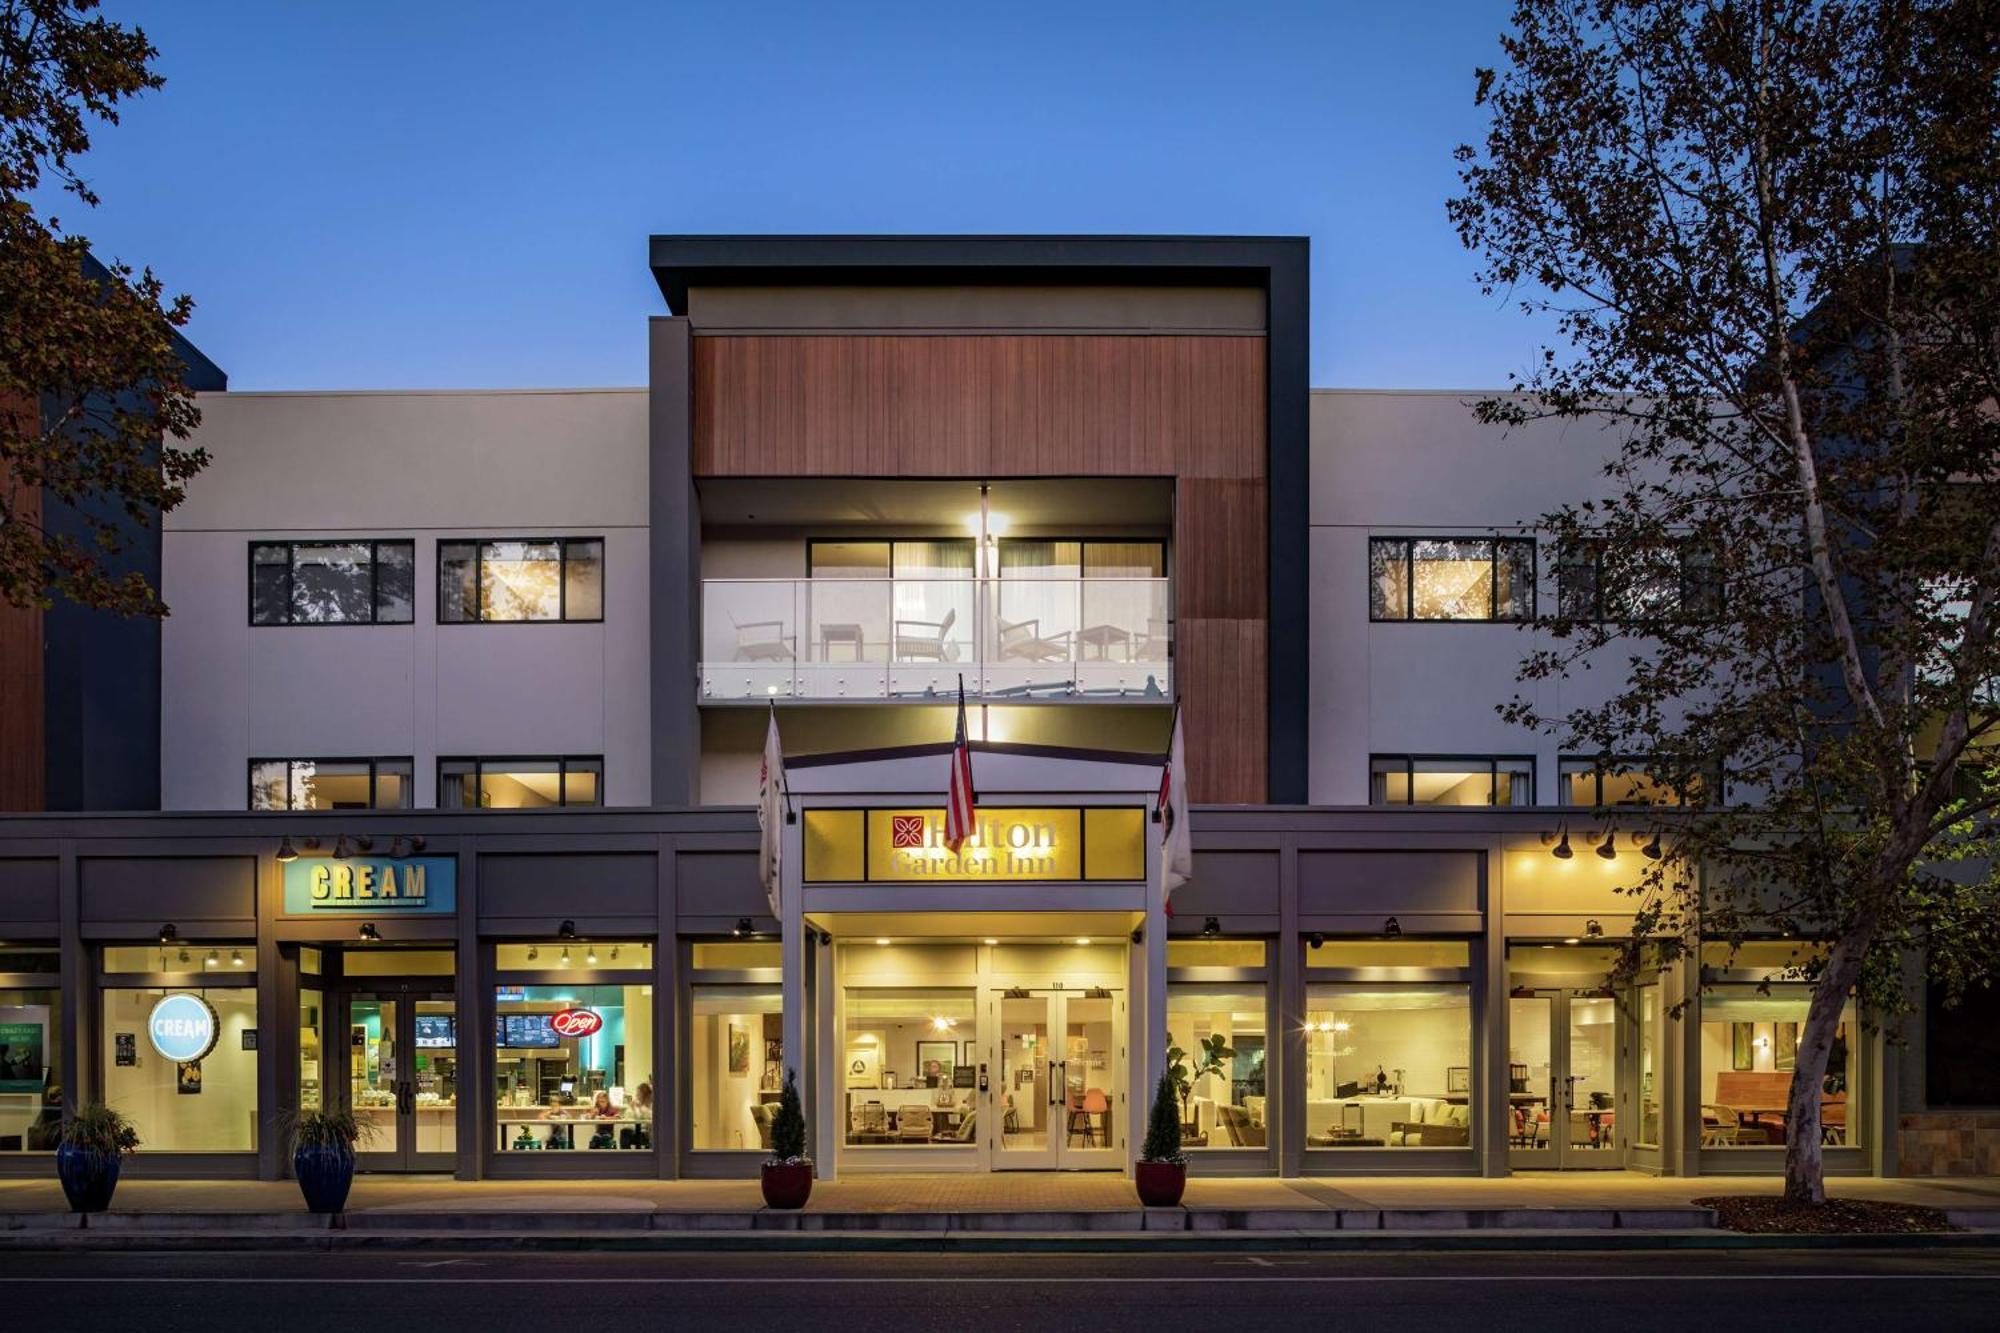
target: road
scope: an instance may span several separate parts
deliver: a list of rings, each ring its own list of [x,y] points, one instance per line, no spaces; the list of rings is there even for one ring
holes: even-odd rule
[[[1394,1254],[1204,1252],[1144,1255],[863,1253],[859,1254],[664,1254],[357,1252],[328,1254],[0,1253],[0,1288],[9,1329],[227,1330],[453,1330],[612,1333],[658,1328],[912,1331],[1007,1329],[1117,1331],[1417,1328],[1725,1332],[2000,1328],[2000,1248],[1885,1251]]]

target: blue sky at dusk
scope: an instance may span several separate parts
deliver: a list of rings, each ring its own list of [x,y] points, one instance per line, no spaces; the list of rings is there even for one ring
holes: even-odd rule
[[[1537,330],[1505,303],[1481,296],[1443,210],[1455,183],[1451,147],[1482,132],[1471,70],[1494,61],[1505,0],[1243,5],[682,4],[202,3],[198,0],[105,0],[108,15],[146,27],[169,82],[101,133],[84,169],[106,202],[92,214],[62,200],[58,214],[105,253],[148,264],[200,303],[191,335],[243,388],[496,387],[643,383],[646,317],[665,310],[645,264],[652,232],[1038,232],[1307,234],[1313,242],[1312,382],[1318,386],[1485,387],[1530,362]]]

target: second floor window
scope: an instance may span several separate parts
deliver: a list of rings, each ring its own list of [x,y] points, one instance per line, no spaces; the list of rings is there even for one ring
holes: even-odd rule
[[[409,540],[364,540],[349,541],[257,542],[251,544],[251,624],[256,625],[361,624],[404,624],[413,620],[414,584],[414,543]]]
[[[564,756],[560,757],[455,758],[439,760],[437,805],[445,809],[510,809],[602,805],[602,757]]]
[[[1496,757],[1376,755],[1370,759],[1370,804],[1375,805],[1474,805],[1525,806],[1534,804],[1534,759],[1527,757]]]
[[[438,619],[440,623],[595,622],[603,620],[603,540],[599,538],[527,538],[472,541],[441,541],[438,546],[439,576]]]
[[[1589,807],[1702,805],[1710,802],[1722,788],[1718,769],[1697,776],[1684,794],[1655,771],[1643,757],[1592,758],[1566,757],[1559,761],[1558,802],[1564,806]]]
[[[1374,538],[1369,542],[1371,621],[1526,621],[1534,618],[1535,544],[1533,538]]]
[[[367,809],[407,809],[412,807],[412,759],[405,758],[309,759],[259,759],[250,761],[249,808],[254,811]]]
[[[1603,541],[1592,541],[1562,553],[1556,566],[1558,614],[1565,619],[1614,623],[1678,620],[1713,620],[1722,613],[1722,577],[1712,551],[1690,540],[1613,550]]]

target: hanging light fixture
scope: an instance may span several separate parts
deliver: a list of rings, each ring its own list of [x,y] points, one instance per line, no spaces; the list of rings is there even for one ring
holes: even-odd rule
[[[1607,861],[1615,860],[1617,854],[1615,844],[1615,832],[1611,830],[1606,830],[1596,848],[1596,855]]]
[[[240,968],[246,964],[240,949],[238,950],[232,950],[231,961],[232,966]]]
[[[1648,859],[1657,861],[1662,859],[1663,853],[1661,835],[1656,831],[1650,839],[1641,849],[1643,855]]]
[[[560,957],[560,963],[564,966],[570,966],[572,961],[570,950],[565,946],[562,951]]]
[[[220,966],[220,958],[219,951],[213,948],[208,953],[204,961],[204,968],[214,968]]]
[[[594,946],[588,946],[585,960],[587,965],[594,966],[598,963],[598,956],[595,950]]]
[[[1566,823],[1559,827],[1557,840],[1550,853],[1557,859],[1564,860],[1572,859],[1574,853],[1569,842]]]

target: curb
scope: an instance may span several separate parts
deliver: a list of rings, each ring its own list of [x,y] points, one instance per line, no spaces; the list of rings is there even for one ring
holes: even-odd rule
[[[1516,1252],[1981,1249],[2000,1247],[2000,1233],[1942,1233],[1820,1236],[1754,1235],[1717,1231],[1561,1230],[1520,1231],[1357,1231],[1117,1232],[1073,1233],[930,1231],[817,1232],[799,1231],[464,1232],[323,1230],[282,1232],[94,1230],[17,1231],[0,1234],[0,1252],[101,1251],[225,1252],[633,1252],[646,1253],[743,1251],[774,1252],[1132,1253],[1170,1251]]]

